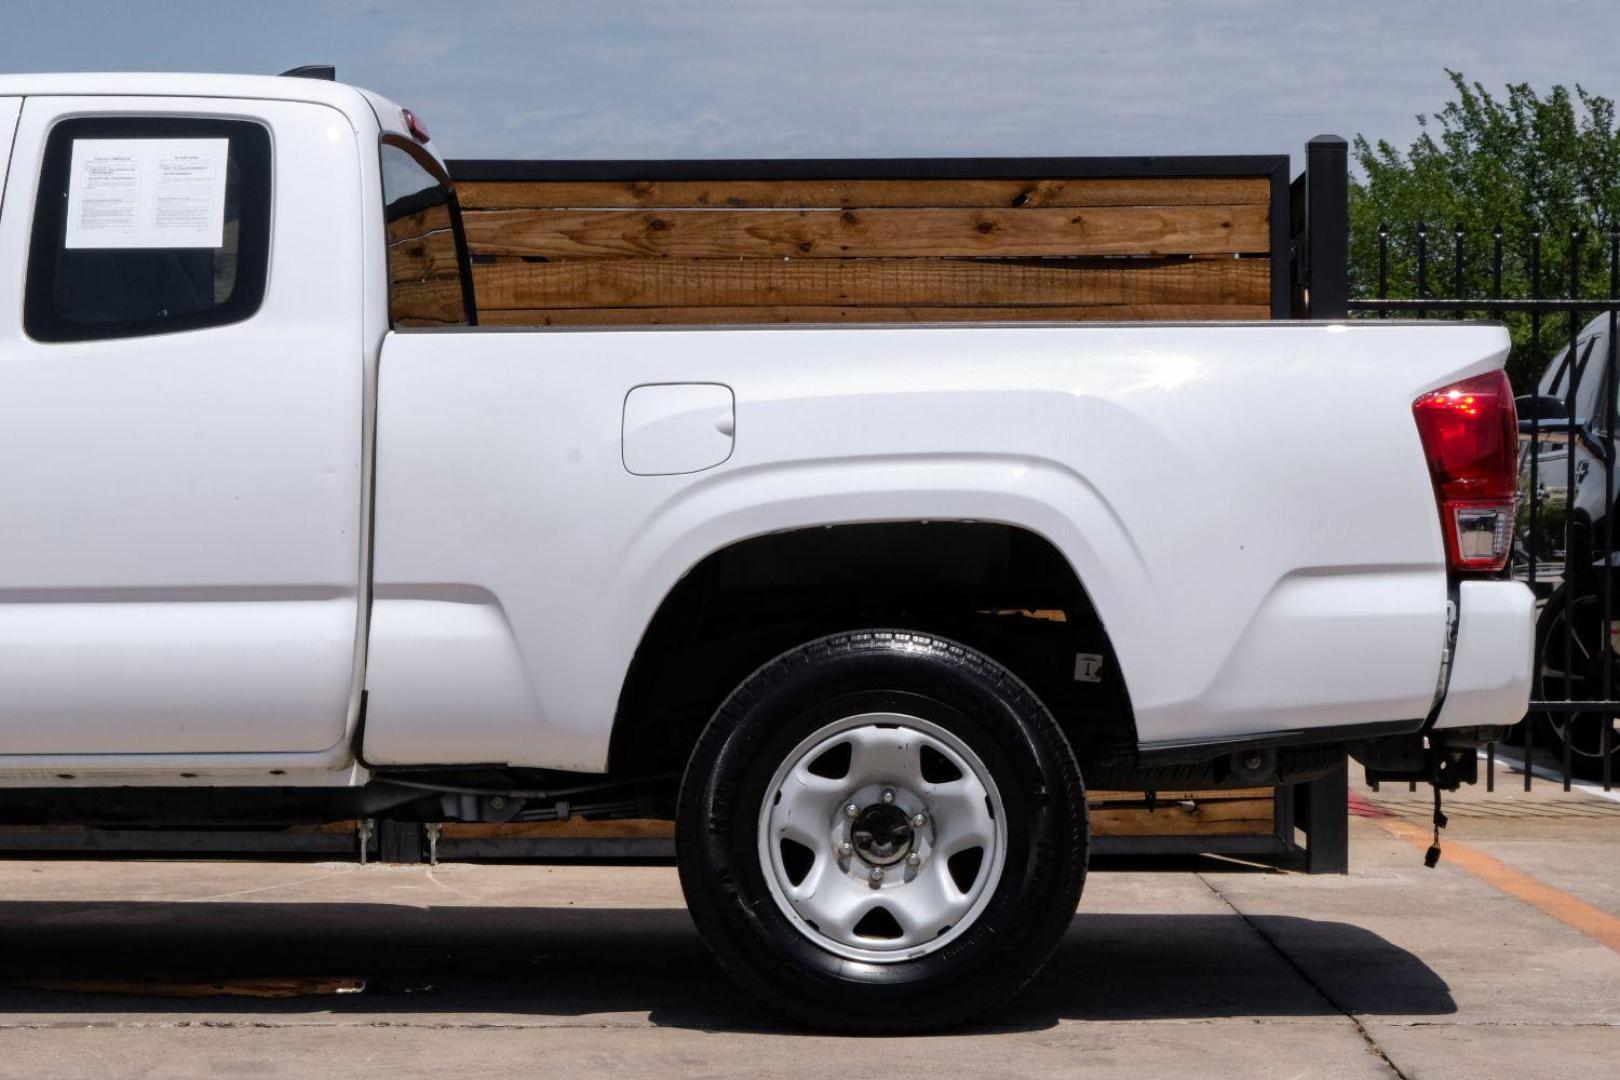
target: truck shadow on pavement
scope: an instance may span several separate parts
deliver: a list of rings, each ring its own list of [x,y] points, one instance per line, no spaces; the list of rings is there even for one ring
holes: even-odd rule
[[[681,909],[584,908],[241,902],[108,902],[0,901],[0,1015],[85,1019],[94,1014],[188,1015],[283,1024],[317,1014],[328,1022],[569,1024],[575,1017],[619,1014],[625,1022],[719,1030],[781,1030],[782,1023],[736,991],[712,960]],[[1364,929],[1342,923],[1287,917],[1082,912],[1044,974],[984,1029],[1043,1028],[1063,1019],[1173,1019],[1448,1014],[1457,1011],[1446,984],[1419,958]],[[291,997],[202,996],[216,980],[230,980],[239,994],[260,985],[294,992]]]

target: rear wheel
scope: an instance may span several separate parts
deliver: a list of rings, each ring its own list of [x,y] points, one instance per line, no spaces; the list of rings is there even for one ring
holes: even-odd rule
[[[1571,596],[1561,587],[1548,601],[1539,619],[1534,697],[1543,701],[1596,701],[1620,691],[1620,658],[1611,639],[1605,640],[1605,630],[1620,632],[1620,612],[1605,625],[1606,590],[1602,583]],[[1572,776],[1594,780],[1602,779],[1605,755],[1610,759],[1610,778],[1620,778],[1620,716],[1594,713],[1566,713],[1542,712],[1537,738],[1562,762],[1567,749]]]
[[[786,653],[751,676],[720,709],[695,748],[682,789],[678,814],[681,881],[694,918],[722,965],[749,991],[797,1019],[819,1027],[858,1031],[918,1031],[957,1024],[1013,995],[1044,965],[1074,913],[1083,881],[1087,838],[1083,792],[1072,752],[1044,705],[1018,679],[974,651],[927,635],[861,631],[822,639]]]

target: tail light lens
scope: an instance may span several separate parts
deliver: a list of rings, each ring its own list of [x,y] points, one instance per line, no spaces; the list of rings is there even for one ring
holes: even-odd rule
[[[1511,388],[1505,373],[1498,371],[1468,379],[1423,395],[1414,404],[1414,414],[1427,457],[1441,516],[1448,561],[1453,570],[1496,571],[1506,566],[1510,550],[1517,483],[1517,420]]]
[[[417,142],[425,144],[430,141],[430,135],[420,119],[410,109],[401,109],[402,119],[408,132]]]

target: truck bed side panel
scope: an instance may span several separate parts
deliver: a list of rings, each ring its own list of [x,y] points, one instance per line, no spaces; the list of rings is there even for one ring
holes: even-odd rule
[[[816,330],[411,333],[386,340],[380,369],[375,582],[366,755],[379,763],[495,762],[602,770],[621,682],[640,637],[667,591],[704,556],[736,541],[778,530],[845,522],[968,519],[1016,524],[1048,538],[1070,561],[1107,626],[1145,745],[1167,745],[1419,718],[1432,706],[1445,634],[1446,580],[1436,506],[1410,407],[1420,392],[1501,363],[1507,334],[1491,326],[1257,325],[1234,326],[949,327]],[[724,384],[735,393],[735,450],[721,466],[683,475],[631,476],[620,451],[624,401],[632,387],[664,383]]]

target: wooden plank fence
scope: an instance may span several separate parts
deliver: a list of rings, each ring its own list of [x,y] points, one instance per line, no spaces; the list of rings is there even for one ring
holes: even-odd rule
[[[777,323],[1258,319],[1286,313],[1286,158],[1119,161],[1105,159],[945,162],[452,162],[469,241],[482,323],[489,325],[711,325]]]

